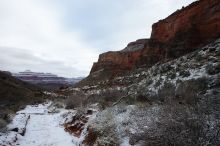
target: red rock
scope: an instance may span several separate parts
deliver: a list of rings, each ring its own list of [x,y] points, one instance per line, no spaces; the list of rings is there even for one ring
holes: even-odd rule
[[[165,19],[153,24],[151,38],[149,39],[142,39],[128,44],[126,48],[120,51],[103,53],[99,57],[98,62],[94,63],[90,73],[90,77],[96,77],[97,79],[101,76],[104,76],[104,78],[110,78],[135,68],[145,66],[149,67],[160,61],[167,61],[165,60],[176,58],[195,50],[198,47],[200,47],[214,40],[220,36],[220,4],[219,0],[201,0],[193,3],[188,6],[177,11],[169,16]]]
[[[120,70],[124,71],[125,70],[130,70],[134,68],[136,62],[140,57],[142,48],[143,49],[145,45],[145,43],[148,41],[145,39],[141,39],[143,40],[138,40],[135,42],[129,43],[127,47],[121,51],[110,52],[104,53],[99,56],[99,58],[98,62],[94,63],[90,73],[91,73],[102,70],[111,70],[112,72],[116,71],[116,73],[120,71]]]
[[[200,44],[206,43],[209,39],[216,38],[220,36],[220,4],[219,0],[201,0],[193,3],[187,7],[177,11],[163,20],[161,20],[157,23],[153,24],[152,29],[151,39],[154,39],[160,42],[167,43],[180,39],[179,36],[182,34],[186,37],[181,39],[187,39],[190,35],[192,40],[189,44],[190,46],[195,47]]]

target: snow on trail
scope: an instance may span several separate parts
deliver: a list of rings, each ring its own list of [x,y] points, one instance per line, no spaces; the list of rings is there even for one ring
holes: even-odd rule
[[[66,132],[65,131],[63,125],[62,127],[63,120],[64,120],[62,115],[68,113],[74,114],[75,111],[71,110],[73,111],[63,109],[59,109],[55,112],[51,112],[50,109],[51,101],[50,103],[44,104],[40,104],[36,106],[27,106],[24,110],[17,112],[17,114],[14,118],[12,122],[8,126],[9,129],[19,128],[17,132],[11,131],[8,133],[4,135],[5,134],[0,134],[0,145],[4,145],[8,146],[9,145],[13,146],[17,145],[24,146],[75,146],[73,145],[78,146],[79,139],[73,136]],[[20,133],[19,135],[19,130],[24,130],[25,128],[25,133],[23,137]]]
[[[23,146],[35,146],[52,145],[56,146],[54,145],[60,146],[58,145],[70,146],[68,145],[73,146],[72,140],[72,136],[68,133],[64,131],[63,126],[62,128],[59,124],[59,116],[60,118],[59,112],[58,114],[54,114],[36,115],[30,115],[30,119],[26,128],[27,129],[24,138],[23,136],[20,140],[19,144]]]

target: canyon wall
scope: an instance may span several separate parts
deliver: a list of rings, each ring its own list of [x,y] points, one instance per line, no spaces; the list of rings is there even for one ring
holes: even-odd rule
[[[98,62],[94,63],[90,73],[89,77],[96,76],[96,77],[104,73],[106,78],[110,78],[139,67],[150,67],[156,63],[160,61],[165,61],[179,57],[193,51],[199,47],[203,46],[219,37],[220,37],[220,4],[219,0],[200,0],[193,3],[186,7],[184,7],[180,10],[178,10],[163,20],[161,20],[153,25],[152,28],[151,39],[141,39],[134,42],[128,44],[126,48],[120,51],[110,52],[104,53],[99,56]]]
[[[102,70],[108,70],[116,73],[120,71],[133,69],[136,62],[140,57],[141,55],[141,51],[145,46],[145,44],[149,41],[146,39],[142,39],[134,42],[129,43],[127,46],[127,47],[120,51],[116,51],[114,52],[112,51],[104,53],[100,55],[99,54],[99,58],[98,62],[94,63],[90,73],[91,73]]]
[[[220,33],[220,5],[219,0],[201,0],[193,3],[187,7],[185,9],[184,7],[180,10],[178,10],[169,16],[165,19],[153,24],[152,29],[151,39],[154,39],[160,42],[166,43],[170,43],[175,40],[181,39],[184,41],[189,35],[192,42],[188,42],[191,48],[192,47],[197,47],[200,43],[205,42],[210,39],[218,37]],[[185,37],[180,37],[180,36],[184,36]]]

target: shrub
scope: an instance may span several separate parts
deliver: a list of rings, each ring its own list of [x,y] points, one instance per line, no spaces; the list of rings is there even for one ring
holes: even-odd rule
[[[203,60],[203,56],[199,54],[197,55],[196,55],[195,59],[198,63],[199,62]]]
[[[137,94],[136,100],[141,102],[145,102],[149,101],[148,96],[143,94],[139,94],[138,96]]]
[[[171,79],[177,78],[176,77],[176,72],[174,71],[170,72],[169,73],[167,76]]]
[[[136,101],[135,97],[131,96],[129,96],[125,98],[126,102],[126,104],[131,105],[135,104],[137,100]]]
[[[207,88],[208,84],[207,82],[209,81],[205,78],[200,78],[198,79],[194,79],[182,82],[177,85],[175,95],[176,97],[184,102],[189,104],[193,104],[197,103],[198,99],[199,101],[199,96],[198,96],[200,92],[204,92]]]
[[[163,80],[161,77],[157,82],[156,80],[155,87],[156,87],[160,86]]]
[[[64,102],[66,106],[67,109],[72,109],[82,106],[83,100],[85,100],[86,96],[81,92],[74,92],[74,94],[66,98]]]
[[[94,131],[91,127],[87,127],[89,128],[86,130],[88,130],[88,134],[86,136],[84,142],[83,140],[83,144],[85,144],[89,146],[93,146],[94,145],[96,141],[98,136],[98,132]]]
[[[167,72],[173,69],[173,67],[172,66],[168,64],[165,64],[161,66],[160,69],[160,74],[166,73]]]
[[[105,99],[107,98],[103,98],[103,99],[99,101],[99,104],[100,108],[104,110],[105,108],[111,106],[109,105],[113,105],[108,101]]]
[[[209,75],[214,75],[220,72],[220,63],[219,63],[216,65],[211,64],[207,65],[206,70]]]
[[[0,118],[0,132],[4,132],[6,129],[7,122],[3,119]]]
[[[187,70],[181,70],[179,74],[179,75],[183,77],[187,77],[190,76],[190,72]]]
[[[170,100],[173,96],[174,98],[175,92],[175,87],[172,83],[166,82],[165,82],[163,87],[162,88],[158,90],[158,96],[157,100],[163,102],[167,101],[170,102]]]

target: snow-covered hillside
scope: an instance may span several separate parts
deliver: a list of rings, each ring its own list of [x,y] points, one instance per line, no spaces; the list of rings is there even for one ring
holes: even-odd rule
[[[88,144],[113,145],[139,145],[143,146],[154,145],[160,146],[181,145],[220,145],[219,133],[220,117],[219,113],[220,99],[220,38],[214,42],[193,52],[176,59],[165,62],[161,62],[156,64],[150,68],[139,68],[125,75],[110,79],[101,81],[97,83],[90,82],[88,85],[76,88],[70,88],[63,91],[71,94],[68,94],[73,97],[79,97],[85,99],[85,104],[90,104],[98,102],[102,110],[97,114],[96,118],[91,121],[89,128],[89,133],[86,138]],[[77,92],[77,96],[72,94]]]

